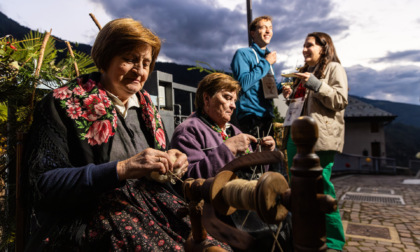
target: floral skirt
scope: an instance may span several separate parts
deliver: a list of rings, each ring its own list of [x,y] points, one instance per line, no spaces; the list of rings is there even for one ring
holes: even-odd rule
[[[101,200],[97,211],[93,217],[93,221],[88,224],[84,243],[84,247],[89,250],[96,251],[184,251],[183,246],[191,231],[190,222],[188,217],[181,216],[178,211],[186,207],[186,203],[181,199],[167,190],[159,183],[145,179],[138,180],[128,180],[124,186],[108,193]],[[210,238],[212,244],[230,250],[229,246]]]

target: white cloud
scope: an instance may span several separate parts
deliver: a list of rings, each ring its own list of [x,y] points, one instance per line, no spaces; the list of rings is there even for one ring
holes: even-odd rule
[[[350,21],[350,27],[343,37],[336,39],[335,41],[338,52],[344,66],[350,66],[360,64],[371,67],[377,70],[381,70],[396,64],[392,62],[381,62],[371,63],[374,59],[384,57],[389,52],[412,50],[417,50],[420,43],[420,24],[416,21],[418,18],[418,10],[420,6],[420,2],[412,0],[391,0],[387,1],[377,0],[332,0],[337,5],[333,15],[340,16]]]
[[[35,1],[29,0],[15,0],[13,1],[3,1],[0,5],[0,11],[15,21],[22,25],[34,30],[38,30],[42,32],[48,31],[52,28],[52,35],[56,36],[62,39],[87,44],[92,44],[96,36],[98,30],[88,13],[93,13],[102,25],[112,19],[99,3],[94,3],[88,0],[74,0],[70,1],[64,0],[39,0]]]

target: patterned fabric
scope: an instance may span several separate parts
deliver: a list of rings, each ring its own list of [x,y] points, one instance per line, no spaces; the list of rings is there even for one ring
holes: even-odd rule
[[[185,207],[185,203],[180,199],[166,190],[161,186],[145,179],[139,180],[131,180],[127,181],[127,185],[106,194],[100,201],[100,207],[93,217],[94,221],[90,223],[86,232],[87,235],[86,240],[87,247],[92,251],[104,251],[110,248],[114,251],[183,251],[183,245],[189,235],[190,229],[189,221],[187,217],[182,218],[176,214],[180,208]]]
[[[114,135],[117,127],[117,116],[115,108],[103,87],[102,84],[92,79],[85,80],[79,77],[76,82],[73,82],[67,85],[54,90],[53,96],[60,101],[60,106],[67,111],[67,116],[76,122],[79,138],[82,140],[87,140],[90,145],[100,145],[108,142],[109,138]],[[151,101],[150,95],[146,91],[142,90],[138,93],[139,97],[140,106],[143,112],[142,116],[147,128],[155,138],[155,148],[163,151],[166,147],[165,135],[160,115]]]
[[[200,112],[196,112],[199,118],[208,126],[213,130],[221,135],[224,143],[230,136],[231,138],[231,129],[229,128],[226,129],[226,132],[221,129],[218,125],[214,123],[208,115]]]
[[[189,217],[179,214],[180,210],[187,207],[185,202],[164,188],[161,184],[145,179],[128,180],[125,186],[108,193],[103,197],[99,203],[100,206],[93,216],[93,221],[89,223],[86,233],[84,244],[82,251],[148,251],[152,252],[159,251],[184,251],[184,244],[189,236],[191,229]],[[228,251],[232,249],[225,243],[220,243],[210,236],[206,236],[210,244],[223,248]]]
[[[300,82],[297,87],[296,90],[295,94],[293,98],[299,98],[304,97],[306,92],[306,88],[304,87],[303,82]]]

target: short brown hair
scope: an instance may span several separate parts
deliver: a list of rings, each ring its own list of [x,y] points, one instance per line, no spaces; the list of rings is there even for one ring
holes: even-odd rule
[[[263,16],[261,16],[256,18],[250,23],[249,28],[249,32],[254,31],[257,29],[257,24],[262,20],[272,21],[272,17],[267,15]]]
[[[235,80],[232,76],[222,73],[212,73],[207,75],[199,82],[198,87],[196,93],[194,105],[195,105],[197,111],[202,111],[204,107],[204,93],[207,93],[211,97],[220,91],[225,90],[230,92],[235,91],[237,95],[241,88],[239,82]]]
[[[121,55],[143,45],[150,45],[152,49],[152,61],[150,67],[150,72],[152,72],[161,47],[161,41],[158,36],[154,34],[151,30],[143,26],[140,22],[130,18],[122,18],[120,19],[116,19],[106,24],[99,32],[92,48],[91,55],[96,66],[101,70],[107,70],[112,59],[117,55]]]

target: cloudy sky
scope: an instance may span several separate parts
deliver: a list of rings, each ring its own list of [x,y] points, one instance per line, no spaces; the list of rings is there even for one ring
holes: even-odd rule
[[[302,64],[302,47],[306,34],[315,31],[321,31],[331,34],[340,59],[348,74],[350,94],[372,99],[385,100],[420,105],[420,13],[420,1],[414,0],[252,0],[253,17],[270,14],[273,18],[274,35],[269,48],[278,52],[278,57],[274,69],[277,75],[284,70]],[[0,11],[10,18],[25,26],[35,30],[46,31],[51,29],[54,36],[74,42],[92,44],[98,31],[88,13],[93,13],[102,26],[114,18],[129,17],[139,20],[146,26],[152,29],[165,41],[158,60],[182,64],[195,65],[195,61],[205,61],[214,68],[229,71],[231,59],[237,48],[247,46],[248,42],[246,23],[246,0],[71,0],[17,0],[11,1],[1,0]]]

